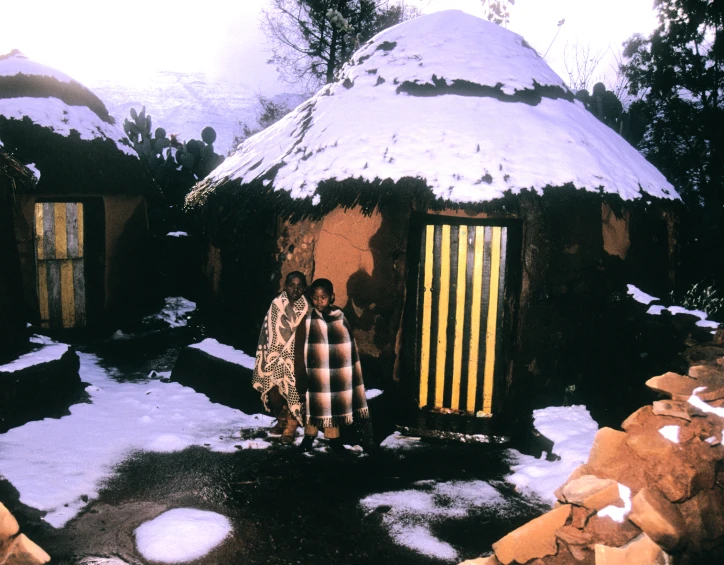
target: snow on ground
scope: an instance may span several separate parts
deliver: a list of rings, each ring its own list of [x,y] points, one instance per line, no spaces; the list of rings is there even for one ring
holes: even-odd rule
[[[67,344],[58,343],[51,340],[35,340],[36,343],[41,343],[41,348],[23,355],[8,363],[0,366],[0,372],[14,372],[32,366],[52,361],[58,360],[66,353],[69,348]]]
[[[404,450],[413,449],[421,446],[422,444],[421,438],[417,437],[403,435],[397,431],[381,442],[380,447],[387,449],[395,449]]]
[[[170,327],[182,327],[187,325],[189,314],[194,311],[196,307],[195,303],[188,300],[182,297],[167,297],[165,300],[165,305],[159,313],[146,317],[145,320],[159,319],[168,323]]]
[[[200,342],[189,346],[200,350],[212,356],[231,363],[237,364],[249,369],[253,370],[255,362],[255,358],[242,351],[227,345],[219,343],[216,339],[211,338],[207,338]]]
[[[639,289],[631,284],[627,284],[627,294],[631,295],[634,300],[645,305],[647,305],[654,301],[658,301],[659,299],[648,294]]]
[[[437,197],[456,202],[480,202],[502,197],[506,191],[537,190],[571,184],[577,188],[618,194],[624,199],[640,198],[643,192],[664,199],[680,198],[673,187],[636,149],[585,109],[581,102],[546,96],[535,105],[512,99],[498,100],[491,92],[499,90],[501,96],[532,89],[536,83],[571,94],[562,81],[520,35],[455,9],[418,17],[381,32],[355,53],[336,81],[323,87],[314,97],[265,130],[243,142],[236,153],[211,173],[201,191],[233,179],[245,184],[274,172],[274,190],[288,190],[293,198],[314,198],[318,185],[327,179],[398,180],[408,177],[423,179]],[[455,82],[468,85],[467,95],[456,94]],[[408,84],[421,90],[417,96],[404,91]]]
[[[574,469],[587,461],[598,426],[584,406],[577,405],[566,407],[550,407],[533,411],[534,427],[543,435],[554,442],[553,453],[561,457],[558,461],[547,461],[544,454],[540,459],[520,453],[512,449],[508,451],[513,463],[510,468],[515,472],[505,479],[515,485],[516,489],[524,493],[532,493],[543,501],[553,504],[556,500],[554,493],[565,481]]]
[[[100,366],[95,355],[80,353],[80,378],[91,385],[86,388],[91,402],[70,406],[70,415],[59,419],[46,419],[29,423],[0,435],[0,474],[18,490],[21,503],[48,513],[44,519],[55,528],[61,527],[81,510],[89,499],[96,498],[104,480],[112,476],[114,467],[135,451],[176,451],[193,445],[206,446],[213,451],[232,452],[239,446],[245,448],[264,447],[261,440],[239,441],[239,428],[255,428],[269,422],[261,415],[247,415],[235,409],[211,402],[207,397],[177,383],[153,380],[143,383],[120,383]]]
[[[708,319],[707,313],[701,310],[690,310],[680,306],[666,306],[659,304],[652,304],[646,312],[652,315],[660,315],[664,310],[669,311],[672,315],[681,314],[687,314],[700,318],[696,323],[697,326],[711,328],[715,329],[719,327],[719,323]],[[647,294],[631,284],[628,284],[628,293],[636,301],[646,305],[660,299]]]
[[[183,231],[176,231],[172,232],[168,232],[165,236],[172,237],[184,237],[188,236],[188,233]]]
[[[143,524],[135,530],[136,542],[139,551],[147,560],[165,563],[180,563],[195,560],[205,555],[224,540],[233,530],[227,518],[217,513],[187,508],[177,508],[163,513],[154,519]]]
[[[396,543],[428,556],[446,560],[453,560],[457,558],[457,551],[449,544],[437,538],[432,531],[433,524],[449,519],[464,518],[473,511],[485,511],[500,517],[511,511],[511,504],[493,486],[483,481],[473,481],[452,481],[448,482],[420,481],[414,484],[412,489],[374,494],[361,500],[360,505],[369,514],[378,511],[382,512],[383,522]]]

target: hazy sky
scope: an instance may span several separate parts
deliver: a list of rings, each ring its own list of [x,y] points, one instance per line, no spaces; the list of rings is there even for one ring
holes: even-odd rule
[[[213,0],[195,1],[125,0],[119,3],[100,0],[19,0],[4,2],[0,15],[0,55],[16,47],[31,58],[60,70],[83,82],[92,83],[95,77],[132,80],[150,71],[162,70],[203,72],[241,82],[256,90],[270,95],[290,88],[277,82],[274,67],[265,63],[268,57],[259,27],[259,13],[266,0]],[[656,24],[651,0],[516,0],[509,28],[522,35],[543,55],[557,32],[557,22],[566,19],[546,59],[556,71],[566,80],[563,53],[566,43],[591,44],[593,50],[617,49],[623,41],[635,32],[648,34]],[[480,0],[406,0],[410,4],[417,5],[425,12],[454,8],[481,15]],[[610,58],[600,65],[598,73],[613,77]]]

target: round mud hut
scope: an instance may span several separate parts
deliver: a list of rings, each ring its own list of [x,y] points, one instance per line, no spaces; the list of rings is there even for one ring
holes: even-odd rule
[[[4,150],[33,173],[35,179],[31,186],[15,190],[13,197],[14,234],[20,261],[27,319],[50,328],[75,328],[104,323],[126,316],[145,303],[149,286],[146,256],[148,231],[146,200],[157,190],[123,131],[115,125],[102,101],[89,90],[65,74],[30,60],[16,50],[0,57],[0,141]]]
[[[230,337],[251,353],[268,300],[279,291],[286,273],[295,270],[334,281],[337,303],[350,319],[360,350],[366,383],[396,392],[401,417],[422,423],[460,415],[456,430],[471,431],[475,421],[492,422],[527,412],[532,404],[547,402],[591,377],[606,379],[599,361],[617,355],[607,346],[620,337],[610,316],[631,283],[653,291],[667,289],[674,274],[678,194],[665,178],[620,136],[589,113],[539,55],[517,34],[459,11],[445,11],[417,18],[383,31],[360,48],[334,81],[277,123],[242,143],[233,155],[188,195],[186,206],[208,237],[205,271],[206,289],[199,305],[234,332]]]

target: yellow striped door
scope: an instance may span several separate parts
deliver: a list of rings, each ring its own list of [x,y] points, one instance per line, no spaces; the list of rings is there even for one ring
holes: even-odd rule
[[[503,226],[463,225],[425,225],[422,239],[418,289],[422,311],[418,316],[419,360],[419,401],[421,407],[446,408],[482,415],[490,415],[494,412],[493,397],[497,371],[500,365],[500,331],[503,321],[502,302],[505,290],[505,267],[507,240],[507,228]]]
[[[43,202],[35,204],[35,246],[37,277],[37,288],[41,322],[44,327],[55,328],[82,327],[86,322],[84,261],[84,229],[83,204],[79,202]]]

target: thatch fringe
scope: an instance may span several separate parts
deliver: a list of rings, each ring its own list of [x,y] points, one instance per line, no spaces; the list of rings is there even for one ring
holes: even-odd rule
[[[424,83],[405,81],[397,87],[396,92],[416,96],[440,96],[449,94],[474,97],[489,97],[504,102],[516,102],[534,106],[539,104],[543,98],[552,99],[563,99],[573,102],[574,98],[573,92],[560,86],[552,85],[541,85],[534,80],[532,89],[517,90],[512,94],[507,94],[502,91],[502,83],[491,86],[474,83],[466,80],[455,79],[449,84],[445,78],[432,75],[432,83]]]

